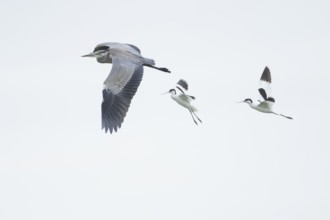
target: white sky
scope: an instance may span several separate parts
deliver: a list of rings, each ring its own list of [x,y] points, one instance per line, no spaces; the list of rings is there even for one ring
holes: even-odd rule
[[[117,220],[219,219],[234,220],[291,220],[330,219],[330,181],[329,100],[330,2],[321,0],[305,1],[237,1],[173,1],[122,0],[118,1],[15,1],[3,0],[0,9],[1,30],[0,101],[0,220],[112,219]],[[96,44],[107,41],[131,43],[139,47],[144,56],[155,59],[157,65],[166,67],[173,71],[171,75],[148,68],[119,133],[110,135],[101,130],[101,118],[102,84],[112,65],[102,65],[81,55],[91,52]],[[284,118],[260,113],[235,102],[248,98],[258,99],[258,81],[266,64],[270,67],[273,80],[273,93],[278,111],[295,118],[291,121]],[[169,90],[181,78],[187,79],[191,94],[197,97],[195,104],[204,123],[196,127],[190,117],[189,112],[161,93]]]

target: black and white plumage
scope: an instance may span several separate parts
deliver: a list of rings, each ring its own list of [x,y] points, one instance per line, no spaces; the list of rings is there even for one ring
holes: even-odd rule
[[[123,122],[130,105],[131,101],[139,86],[143,76],[143,66],[147,66],[161,71],[171,73],[167,68],[162,68],[156,67],[153,59],[143,57],[139,48],[130,44],[108,42],[97,45],[92,53],[82,56],[85,57],[94,57],[100,63],[112,63],[112,67],[110,73],[104,82],[102,112],[102,129],[104,128],[106,133],[108,131],[111,133],[120,128]]]
[[[182,88],[187,91],[188,91],[188,84],[185,80],[181,79],[177,82],[177,84],[176,88],[180,90],[183,94],[185,94],[183,90],[180,88]]]
[[[184,80],[182,79],[177,82],[176,91],[176,89],[171,89],[167,92],[171,94],[171,98],[179,104],[184,107],[188,109],[196,125],[198,125],[196,118],[201,124],[202,122],[202,121],[196,114],[197,108],[190,103],[194,100],[195,100],[195,97],[187,94],[183,91],[187,91],[188,89],[188,83]],[[177,95],[177,91],[177,90],[182,93],[178,94]]]
[[[286,116],[282,114],[277,113],[273,111],[273,106],[275,102],[275,100],[271,95],[271,89],[270,85],[272,81],[271,76],[270,69],[266,66],[261,76],[260,81],[260,87],[258,90],[263,100],[264,101],[260,101],[260,99],[258,104],[254,104],[252,100],[253,99],[247,98],[242,102],[246,103],[252,108],[258,111],[265,113],[271,113],[277,115],[282,116],[288,119],[292,119],[292,117]]]

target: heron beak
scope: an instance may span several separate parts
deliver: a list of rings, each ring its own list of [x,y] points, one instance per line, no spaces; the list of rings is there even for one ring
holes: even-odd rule
[[[168,90],[167,92],[161,93],[161,95],[165,95],[169,93]]]
[[[244,101],[238,101],[240,102],[235,102],[238,103],[244,103]]]
[[[88,54],[81,56],[83,57],[94,57],[98,56],[94,53],[90,53]]]

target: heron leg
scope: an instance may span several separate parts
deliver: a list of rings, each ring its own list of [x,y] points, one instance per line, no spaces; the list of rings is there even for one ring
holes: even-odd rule
[[[148,66],[148,67],[156,69],[164,72],[171,73],[171,71],[164,67],[158,67],[148,64],[144,64],[144,66]]]

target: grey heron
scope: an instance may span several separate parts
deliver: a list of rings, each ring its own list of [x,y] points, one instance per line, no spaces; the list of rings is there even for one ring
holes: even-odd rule
[[[188,91],[188,84],[185,80],[181,79],[177,82],[176,89],[171,89],[166,93],[170,93],[171,94],[171,98],[175,101],[180,105],[188,109],[192,117],[192,118],[196,125],[198,125],[198,124],[195,118],[196,117],[199,122],[202,123],[202,121],[196,114],[197,108],[191,104],[194,99],[195,101],[195,97],[187,94],[183,91]],[[180,91],[180,94],[177,94],[177,89],[179,93]]]
[[[139,86],[143,76],[143,66],[145,66],[156,69],[161,71],[171,73],[167,68],[156,67],[153,59],[143,57],[139,48],[133,45],[113,42],[108,42],[106,43],[98,44],[92,53],[81,56],[84,57],[94,57],[100,63],[112,63],[112,67],[110,73],[104,82],[102,109],[102,130],[104,127],[106,134],[108,130],[111,134],[113,131],[117,132],[123,122],[130,105],[131,101]]]
[[[243,103],[247,103],[251,108],[264,113],[270,113],[284,117],[288,119],[293,119],[292,117],[277,113],[273,111],[273,106],[275,102],[275,100],[271,95],[271,90],[270,85],[272,81],[271,76],[270,69],[266,66],[261,76],[260,81],[260,87],[258,90],[260,94],[263,99],[263,101],[258,100],[259,102],[258,104],[254,104],[252,100],[253,99],[248,98],[241,102]]]

